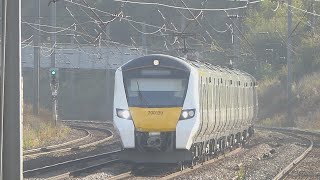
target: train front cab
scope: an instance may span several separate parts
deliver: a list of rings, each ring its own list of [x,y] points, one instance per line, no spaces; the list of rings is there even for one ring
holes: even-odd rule
[[[168,57],[158,56],[148,56],[131,61],[116,72],[115,96],[114,105],[114,122],[122,141],[124,149],[120,155],[120,159],[138,163],[178,163],[178,162],[192,160],[192,154],[189,150],[192,144],[192,138],[196,132],[197,128],[197,118],[199,114],[197,104],[198,100],[196,95],[197,91],[197,77],[196,72],[187,64],[179,59],[173,59]]]

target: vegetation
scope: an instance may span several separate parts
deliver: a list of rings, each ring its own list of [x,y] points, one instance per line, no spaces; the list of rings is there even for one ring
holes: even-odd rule
[[[286,126],[288,122],[286,121],[287,117],[287,68],[285,59],[287,59],[287,19],[287,5],[281,3],[277,9],[277,2],[265,1],[258,6],[252,9],[248,12],[249,15],[244,21],[247,31],[246,35],[254,48],[254,58],[257,62],[255,69],[252,73],[258,78],[259,82],[258,92],[259,92],[259,106],[260,111],[259,115],[260,123],[264,125],[275,126]],[[320,87],[318,78],[320,74],[320,57],[318,52],[320,47],[319,38],[320,29],[317,29],[319,22],[312,22],[312,16],[296,9],[293,9],[293,30],[290,34],[294,44],[289,48],[292,53],[293,68],[293,90],[292,99],[294,119],[296,126],[303,128],[320,128],[320,100],[319,92]],[[293,5],[302,9],[310,9],[311,5],[309,1],[293,1]],[[319,12],[319,4],[315,4],[315,11]],[[247,43],[242,45],[248,47]]]
[[[49,111],[41,109],[39,113],[39,117],[36,117],[32,115],[32,106],[29,105],[25,105],[23,111],[23,149],[27,149],[44,146],[49,144],[51,142],[64,137],[70,132],[69,128],[59,123],[56,127],[54,124],[51,117],[51,113]]]
[[[240,166],[240,168],[238,172],[237,173],[237,180],[245,180],[246,178],[246,171],[244,166]]]

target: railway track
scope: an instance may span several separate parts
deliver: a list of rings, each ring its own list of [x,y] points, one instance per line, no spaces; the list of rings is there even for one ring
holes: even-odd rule
[[[33,177],[37,175],[37,176],[45,174],[46,178],[50,179],[59,179],[68,177],[81,173],[99,168],[108,164],[118,162],[117,155],[120,151],[121,150],[117,150],[111,152],[95,155],[77,159],[71,160],[64,162],[51,165],[39,168],[24,171],[23,174],[25,178]],[[66,172],[59,174],[60,175],[52,174],[54,172],[66,170],[66,168],[71,169]],[[50,178],[48,178],[48,171],[49,173],[50,171],[49,176],[52,175]]]
[[[303,142],[306,142],[305,146],[307,150],[304,153],[287,167],[280,172],[281,176],[277,175],[274,179],[287,179],[285,178],[294,179],[316,179],[318,175],[317,173],[303,172],[302,174],[300,169],[304,167],[300,165],[303,161],[308,159],[308,157],[311,159],[319,159],[320,151],[320,135],[315,133],[307,132],[299,130],[281,129],[275,128],[273,129],[267,128],[271,131],[280,132],[298,138],[303,139]],[[102,156],[99,155],[90,157],[82,158],[78,160],[73,160],[69,162],[61,163],[47,167],[42,168],[37,170],[29,171],[24,172],[26,176],[33,174],[38,174],[55,171],[55,168],[62,169],[66,167],[73,166],[78,166],[75,164],[82,164],[82,166],[75,169],[69,170],[58,175],[53,175],[48,179],[52,180],[61,179],[80,175],[86,173],[94,171],[106,167],[112,167],[112,164],[119,163],[125,165],[118,160],[116,155],[120,151],[115,151],[113,155],[115,155],[111,159],[109,153],[101,154]],[[238,148],[231,151],[225,151],[225,154],[217,156],[217,157],[196,165],[191,168],[185,168],[181,171],[176,168],[177,170],[172,169],[160,174],[156,178],[164,180],[178,178],[181,176],[191,175],[193,171],[201,168],[205,165],[216,163],[228,157],[231,157],[236,154],[242,152],[243,148]],[[136,177],[137,172],[130,171],[107,178],[112,180],[119,179],[139,179],[143,178],[148,179],[149,173],[146,169],[145,173],[144,172],[143,168]],[[149,177],[155,178],[154,175]],[[107,157],[103,157],[104,154]],[[313,149],[316,148],[316,151]]]
[[[85,134],[85,136],[60,144],[53,145],[39,148],[32,149],[26,150],[23,153],[23,154],[26,158],[28,155],[32,155],[37,154],[43,152],[51,152],[62,147],[73,144],[86,139],[90,138],[93,135],[87,130],[82,128],[78,128],[78,130],[83,131]]]
[[[304,172],[302,177],[301,172],[299,176],[296,175],[292,176],[288,176],[293,169],[298,166],[300,160],[306,159],[306,155],[310,156],[311,160],[317,158],[318,160],[320,156],[320,150],[314,153],[312,148],[315,146],[314,141],[309,137],[305,135],[311,134],[305,131],[297,130],[293,130],[274,128],[264,128],[262,129],[266,130],[283,133],[288,135],[302,140],[306,143],[304,146],[307,146],[305,152],[298,158],[287,167],[282,170],[274,179],[285,179],[287,176],[290,179],[300,179],[316,179],[317,173],[308,173]],[[205,165],[212,164],[224,159],[224,158],[229,157],[241,152],[241,148],[237,149],[229,152],[223,155],[218,156],[217,159],[212,159],[201,164],[196,165],[191,168],[185,168],[183,171],[167,172],[167,175],[159,175],[159,179],[165,180],[177,178],[184,175],[189,174],[191,175],[192,171],[195,171]],[[122,179],[142,179],[140,178],[149,179],[147,174],[140,176],[135,177],[135,172],[129,171],[122,174],[120,174],[109,179],[115,180]],[[320,146],[320,135],[318,134],[316,135],[319,136],[319,140],[316,146]],[[309,176],[305,178],[307,173]],[[234,179],[238,179],[235,176]],[[142,173],[143,175],[143,170]]]
[[[274,178],[274,180],[293,179],[320,179],[320,133],[313,132],[300,130],[296,129],[280,129],[282,131],[297,134],[303,135],[303,139],[304,137],[308,142],[309,140],[308,148],[297,158],[293,161],[286,167],[279,172]],[[278,129],[280,128],[271,128],[274,129]]]
[[[100,144],[110,140],[114,137],[114,135],[112,131],[108,129],[104,129],[88,127],[78,126],[72,125],[72,128],[79,129],[85,131],[87,135],[84,137],[64,143],[41,148],[33,149],[25,151],[23,157],[26,158],[33,158],[37,157],[41,155],[45,155],[53,153],[60,153],[65,152],[74,151],[86,148]],[[104,138],[99,140],[95,140],[92,142],[88,142],[86,141],[90,139],[95,137],[93,131],[92,133],[93,129],[95,131],[105,132],[103,133],[109,134]],[[78,145],[76,144],[79,143]]]
[[[192,167],[186,167],[182,170],[173,170],[173,172],[168,173],[165,175],[159,175],[158,178],[162,180],[169,180],[187,173],[189,173],[198,169],[205,165],[211,164],[224,159],[224,158],[229,157],[238,153],[242,150],[242,148],[238,148],[230,151],[226,151],[225,154],[222,154],[217,157],[212,159],[196,165]],[[138,172],[129,171],[109,178],[109,180],[119,180],[131,178],[134,178],[136,173],[141,174],[145,173],[144,172],[148,173],[148,170],[147,170],[141,169],[143,170],[138,170]]]
[[[89,121],[75,120],[63,120],[60,122],[69,123],[78,123],[93,124],[105,124],[113,126],[113,123],[109,121]]]

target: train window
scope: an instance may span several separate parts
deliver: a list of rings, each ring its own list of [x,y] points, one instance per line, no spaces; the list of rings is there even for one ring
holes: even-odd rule
[[[239,82],[238,80],[238,86],[242,85],[241,84],[240,80]]]
[[[211,77],[209,77],[209,83],[211,83]]]
[[[223,83],[223,79],[221,77],[221,83]]]
[[[230,80],[230,84],[232,85],[232,80]]]

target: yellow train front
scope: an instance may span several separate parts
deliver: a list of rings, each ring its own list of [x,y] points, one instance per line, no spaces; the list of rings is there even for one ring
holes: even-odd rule
[[[237,120],[222,119],[228,118],[227,109],[222,108],[221,100],[210,98],[213,102],[210,109],[207,100],[203,99],[204,92],[209,93],[203,86],[207,81],[202,78],[214,71],[209,69],[203,71],[199,65],[175,57],[164,55],[149,55],[130,61],[119,68],[116,72],[115,78],[114,109],[114,124],[121,138],[123,149],[119,159],[139,163],[168,163],[191,162],[200,155],[208,153],[214,153],[217,149],[227,145],[229,134],[234,134],[233,139],[229,142],[240,142],[243,138],[243,132],[249,132],[254,114],[241,119],[241,124]],[[220,82],[220,77],[224,76],[220,73],[215,75],[216,79]],[[208,119],[209,114],[214,115],[214,119]],[[236,140],[236,133],[241,134]],[[245,75],[251,83],[250,76]],[[219,109],[216,108],[219,100]],[[213,91],[218,93],[218,88]],[[224,137],[224,142],[220,140]],[[219,115],[215,112],[221,112]],[[252,92],[250,95],[255,96]],[[249,111],[254,111],[253,108]]]

